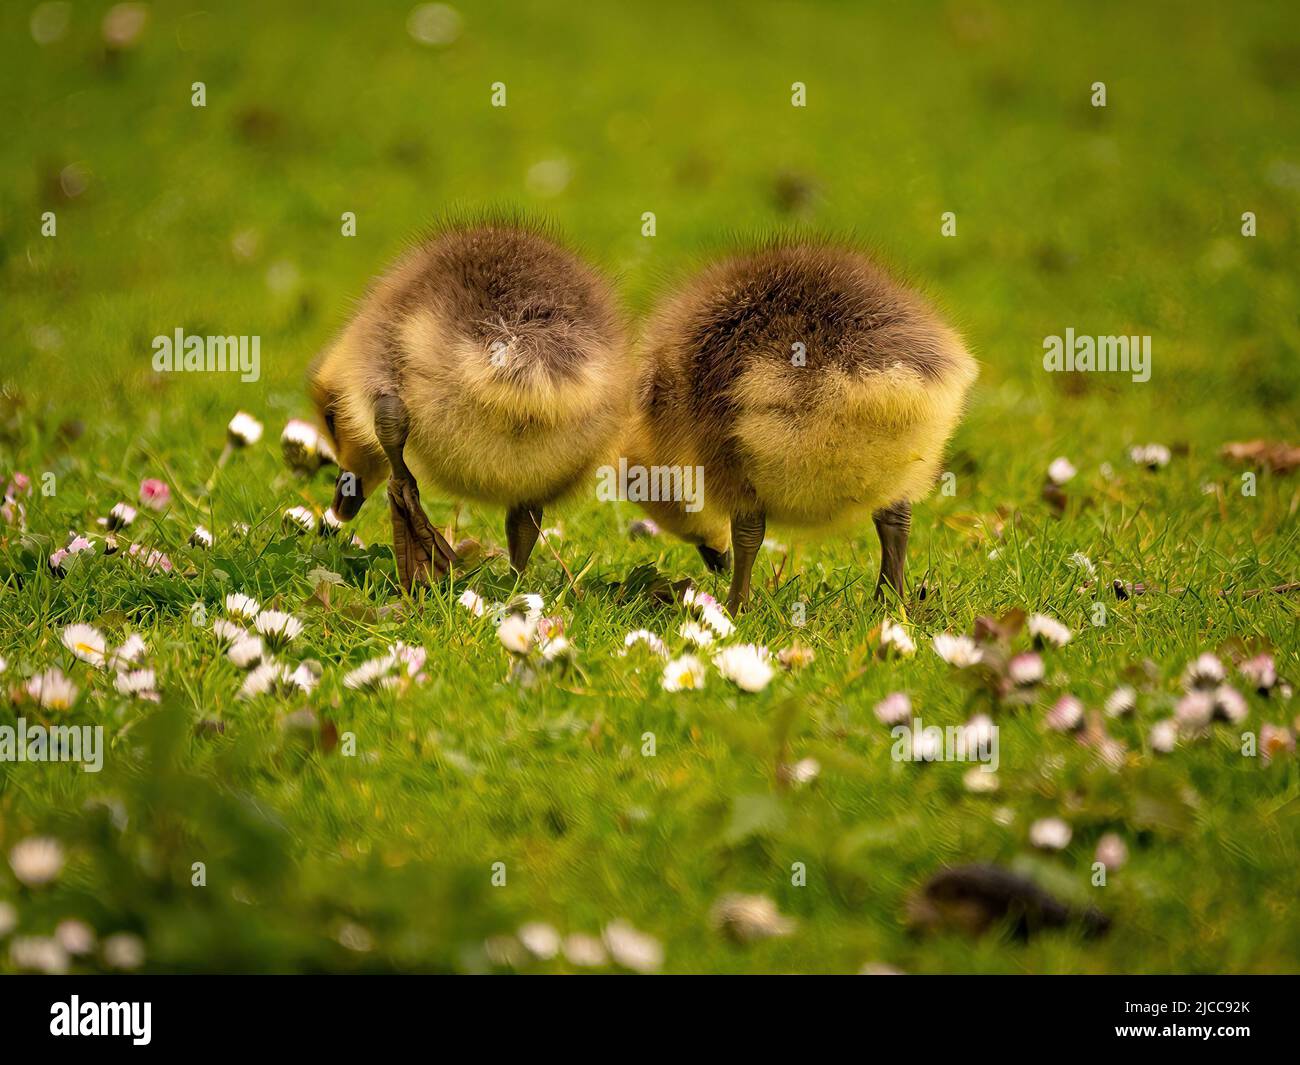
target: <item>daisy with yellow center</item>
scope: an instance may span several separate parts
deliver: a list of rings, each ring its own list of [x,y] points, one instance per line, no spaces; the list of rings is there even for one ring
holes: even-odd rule
[[[665,667],[662,677],[662,687],[668,691],[697,690],[704,687],[706,671],[703,662],[695,655],[683,655],[669,662]]]
[[[62,634],[62,643],[79,659],[87,662],[98,668],[102,668],[105,663],[106,644],[104,635],[93,626],[85,624],[74,624],[66,627]]]

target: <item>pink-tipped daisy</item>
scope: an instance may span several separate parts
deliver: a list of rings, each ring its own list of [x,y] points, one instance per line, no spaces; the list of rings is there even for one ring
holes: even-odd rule
[[[905,692],[892,692],[875,704],[873,713],[881,723],[891,727],[906,723],[911,720],[912,710],[910,699]]]
[[[64,710],[68,709],[77,701],[78,689],[58,668],[52,668],[31,677],[25,684],[26,693],[45,709]]]
[[[156,511],[166,510],[171,500],[171,492],[169,487],[164,481],[154,478],[147,478],[141,481],[139,488],[139,501],[144,507]]]

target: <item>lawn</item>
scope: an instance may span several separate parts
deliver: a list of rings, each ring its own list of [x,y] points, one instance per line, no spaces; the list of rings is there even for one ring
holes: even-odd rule
[[[138,27],[133,4],[7,5],[1,17],[0,94],[9,116],[0,146],[0,483],[27,476],[0,526],[0,724],[103,726],[103,768],[0,761],[0,969],[207,971],[523,971],[806,972],[1294,972],[1300,970],[1300,767],[1284,743],[1300,712],[1283,683],[1262,695],[1236,671],[1243,658],[1271,652],[1280,677],[1300,681],[1300,489],[1295,471],[1224,457],[1228,442],[1300,440],[1300,15],[1282,4],[637,4],[457,4],[455,17],[398,4],[152,4]],[[637,508],[583,493],[546,519],[555,530],[518,583],[503,556],[502,513],[423,492],[429,517],[484,548],[449,584],[400,596],[385,508],[372,501],[352,528],[364,543],[291,531],[284,510],[328,506],[333,478],[287,470],[277,440],[288,419],[312,416],[303,374],[375,273],[445,212],[505,207],[547,218],[613,276],[634,323],[675,280],[740,239],[799,230],[861,240],[931,294],[964,334],[982,370],[937,490],[916,504],[905,603],[873,601],[879,547],[871,527],[807,543],[776,528],[757,565],[755,599],[730,641],[814,651],[814,661],[745,692],[710,667],[702,691],[664,691],[661,659],[623,639],[649,628],[679,651],[688,608],[655,592],[688,578],[724,598],[690,546],[629,533]],[[909,899],[944,866],[997,864],[1111,920],[1110,934],[1087,939],[1076,925],[1020,939],[909,923]],[[1058,618],[1073,638],[1042,650],[1046,677],[1017,707],[935,653],[931,639],[1019,611]],[[304,629],[282,660],[320,663],[315,690],[236,698],[244,679],[211,630],[233,592],[296,615]],[[875,705],[898,691],[927,725],[955,726],[988,712],[1000,730],[997,790],[972,789],[969,763],[901,763]],[[260,337],[260,376],[154,372],[152,340],[175,332]],[[536,593],[576,650],[574,663],[520,669],[495,632],[493,604]],[[1151,375],[1043,371],[1045,337],[1150,336]],[[112,648],[138,633],[159,701],[119,694],[112,671],[74,658],[61,638],[77,622],[98,627]],[[1209,651],[1247,704],[1240,720],[1188,728],[1183,670]],[[347,688],[344,676],[398,642],[427,651],[420,676],[374,693]],[[733,892],[766,897],[786,918],[750,942],[717,928],[716,903]],[[65,710],[26,697],[29,678],[54,667],[79,689]],[[214,470],[237,410],[264,423],[264,436]],[[1090,728],[1073,734],[1049,715],[1064,694],[1080,699]],[[140,511],[106,555],[104,518],[122,501]],[[917,653],[883,654],[884,618],[905,625]],[[537,923],[593,939],[553,953]],[[170,486],[165,510],[138,501],[145,478]],[[1101,715],[1112,692],[1136,690],[1130,714]],[[72,530],[95,543],[50,569]],[[1045,493],[1048,467],[1061,457],[1076,473]],[[1094,865],[1101,840],[1112,856],[1101,887]],[[469,589],[489,607],[479,618],[458,601]],[[198,524],[212,531],[210,550],[188,544]],[[1161,462],[1134,461],[1132,448],[1154,444]]]

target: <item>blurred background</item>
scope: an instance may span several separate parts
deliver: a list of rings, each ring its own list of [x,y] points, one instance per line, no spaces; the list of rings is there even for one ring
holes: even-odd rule
[[[962,326],[986,367],[973,429],[997,426],[1008,412],[1049,425],[1062,414],[1055,392],[1075,392],[1071,418],[1124,411],[1185,436],[1209,416],[1229,434],[1295,421],[1298,337],[1295,252],[1300,201],[1300,38],[1293,4],[997,4],[971,0],[908,4],[668,3],[645,4],[54,3],[4,5],[0,89],[10,118],[0,149],[0,340],[5,388],[43,405],[85,398],[164,433],[250,400],[247,386],[206,377],[198,407],[162,403],[177,382],[150,373],[150,339],[171,331],[262,335],[261,399],[272,408],[300,405],[302,367],[346,317],[352,299],[422,226],[451,209],[513,205],[548,217],[619,277],[631,310],[642,311],[663,283],[730,239],[794,226],[856,234],[926,284]],[[1153,334],[1155,376],[1143,389],[1112,378],[1041,374],[1042,338],[1070,326],[1085,334]],[[1257,214],[1258,237],[1241,238],[1242,212]],[[40,235],[44,211],[57,213],[57,239]],[[340,236],[342,212],[356,212],[356,237]],[[955,212],[956,236],[941,237],[941,214]],[[1105,82],[1107,106],[1092,107],[1093,83]],[[806,107],[791,106],[793,83],[806,85]],[[644,212],[655,213],[656,236],[642,236]],[[506,107],[492,107],[493,83],[504,84]],[[193,107],[194,83],[203,82],[207,106]]]

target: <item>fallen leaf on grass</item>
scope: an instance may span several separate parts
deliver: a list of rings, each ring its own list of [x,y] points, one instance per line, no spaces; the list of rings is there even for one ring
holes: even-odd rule
[[[1270,471],[1284,474],[1290,472],[1300,465],[1300,448],[1280,441],[1255,440],[1229,443],[1223,447],[1221,454],[1226,458],[1240,463],[1264,467]]]

